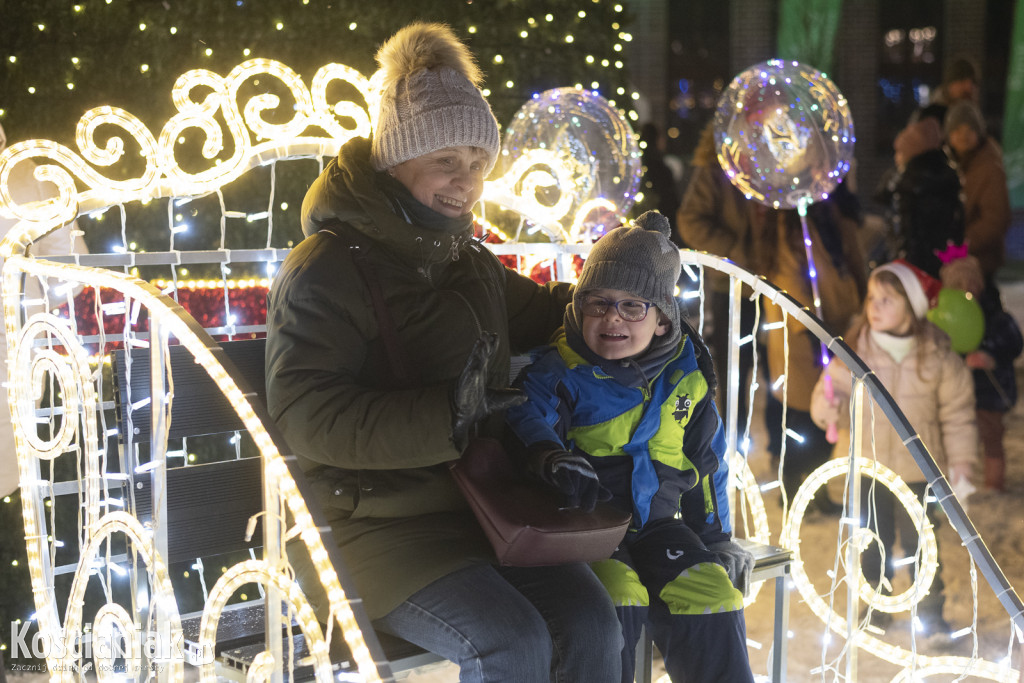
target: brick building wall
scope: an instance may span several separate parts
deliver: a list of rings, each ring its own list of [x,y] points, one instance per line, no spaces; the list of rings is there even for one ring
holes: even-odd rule
[[[971,60],[979,70],[982,84],[984,84],[985,36],[987,0],[945,0],[944,22],[946,28],[943,43],[943,57],[946,63],[961,56]]]
[[[731,52],[730,59],[733,75],[738,74],[748,67],[774,57],[776,48],[777,7],[775,2],[767,2],[763,0],[730,0],[730,36]]]
[[[668,0],[631,0],[627,5],[632,18],[630,29],[634,40],[628,44],[628,53],[631,84],[642,97],[636,106],[640,124],[653,121],[661,131],[666,130],[669,98],[666,62],[669,42],[668,27]]]
[[[851,179],[851,189],[860,194],[870,194],[877,185],[882,174],[891,162],[891,157],[878,152],[879,147],[877,117],[879,95],[876,80],[878,71],[880,30],[878,16],[878,0],[859,0],[855,3],[844,2],[835,44],[835,70],[830,76],[849,102],[856,136],[855,155],[856,164]]]

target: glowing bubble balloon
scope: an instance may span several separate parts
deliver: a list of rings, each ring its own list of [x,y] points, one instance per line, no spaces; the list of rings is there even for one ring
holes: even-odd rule
[[[962,290],[943,288],[939,293],[937,305],[928,311],[927,319],[947,333],[951,340],[953,350],[961,354],[969,353],[977,348],[981,341],[985,331],[984,315],[976,299]]]
[[[733,183],[748,197],[775,208],[795,208],[827,197],[850,168],[855,140],[852,119],[847,101],[827,76],[813,68],[795,61],[771,60],[751,67],[737,75],[719,99],[714,126],[719,162]]]
[[[577,213],[581,211],[607,215],[609,208],[620,217],[632,207],[642,176],[641,156],[635,134],[623,116],[602,96],[587,90],[565,87],[545,91],[535,96],[518,111],[505,133],[500,162],[503,175],[498,182],[506,187],[505,202],[514,197],[525,215],[561,225],[566,239],[573,241],[588,221]]]

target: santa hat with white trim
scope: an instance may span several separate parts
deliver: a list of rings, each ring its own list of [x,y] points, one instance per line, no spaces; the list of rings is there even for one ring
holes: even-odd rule
[[[898,259],[880,266],[875,269],[872,274],[879,272],[890,272],[897,277],[906,293],[916,318],[924,318],[929,310],[936,304],[939,293],[942,288],[942,282],[922,270],[902,259]]]

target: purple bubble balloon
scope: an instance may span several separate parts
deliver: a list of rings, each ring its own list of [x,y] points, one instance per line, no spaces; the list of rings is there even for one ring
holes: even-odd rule
[[[847,100],[826,75],[813,68],[795,61],[771,60],[747,69],[735,77],[719,99],[714,127],[719,162],[733,183],[748,197],[775,208],[797,208],[801,203],[809,204],[827,197],[849,170],[855,141],[853,123]]]

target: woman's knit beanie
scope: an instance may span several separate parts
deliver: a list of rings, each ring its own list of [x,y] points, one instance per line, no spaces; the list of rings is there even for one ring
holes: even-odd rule
[[[380,69],[371,79],[377,104],[370,107],[377,112],[370,158],[374,169],[382,171],[414,158],[448,147],[469,146],[482,148],[488,155],[488,174],[495,163],[499,150],[499,128],[491,109],[478,87],[483,77],[471,53],[448,26],[436,23],[414,22],[400,30],[381,46],[376,56]]]
[[[670,239],[671,229],[667,218],[656,211],[648,211],[636,219],[632,227],[622,227],[612,230],[596,242],[585,262],[574,293],[572,304],[577,320],[582,321],[581,303],[586,292],[598,289],[611,289],[624,291],[651,302],[670,320],[672,337],[679,334],[679,308],[674,295],[681,268],[678,248]]]
[[[946,138],[955,130],[962,125],[969,125],[976,133],[981,140],[986,136],[986,128],[983,116],[977,105],[968,100],[961,100],[952,105],[946,113],[944,125]]]

